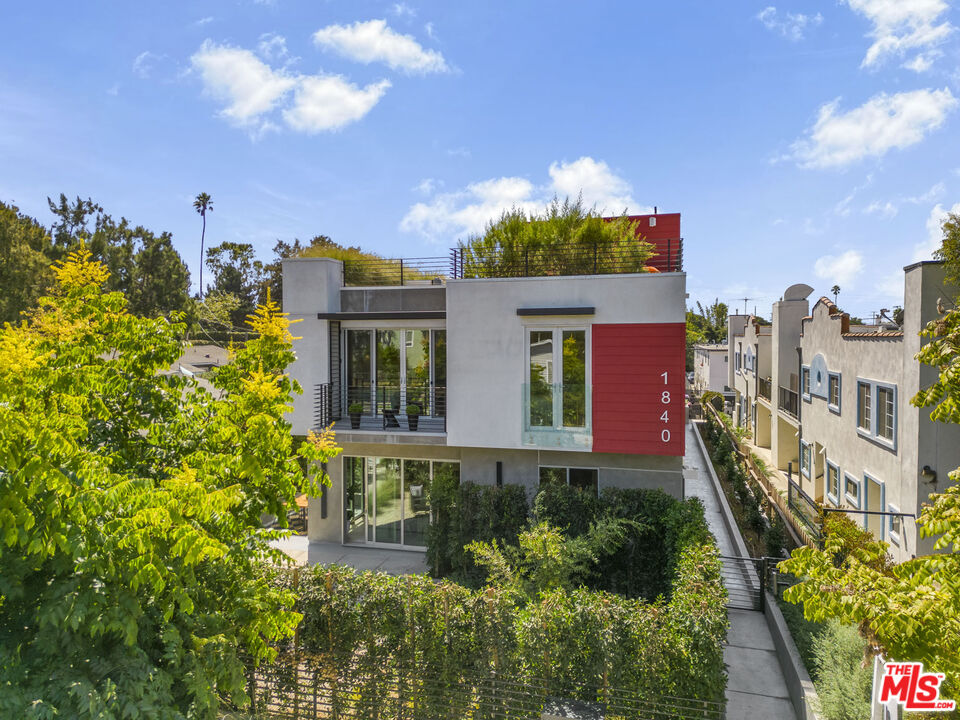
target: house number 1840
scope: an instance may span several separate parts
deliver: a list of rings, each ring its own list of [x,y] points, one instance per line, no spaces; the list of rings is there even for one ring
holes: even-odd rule
[[[661,395],[661,403],[664,405],[669,405],[671,401],[670,391],[664,390]],[[670,438],[670,430],[665,428],[661,432],[661,441],[665,443],[669,442]],[[668,409],[665,409],[660,418],[662,422],[667,423],[669,418]],[[664,381],[664,385],[668,385],[668,372],[666,371],[660,374]]]

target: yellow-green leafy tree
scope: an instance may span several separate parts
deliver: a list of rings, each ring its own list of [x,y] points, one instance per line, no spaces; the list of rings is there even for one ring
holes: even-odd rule
[[[298,386],[283,372],[293,358],[288,322],[269,301],[249,319],[257,338],[243,346],[213,378],[213,393],[180,374],[165,372],[181,353],[182,326],[163,319],[131,316],[123,294],[104,291],[108,272],[81,247],[55,268],[55,288],[19,326],[0,329],[0,718],[214,718],[223,700],[244,704],[243,656],[259,661],[271,658],[270,642],[290,636],[298,622],[291,595],[261,580],[260,564],[285,560],[269,543],[280,532],[261,528],[262,513],[283,518],[298,492],[316,493],[326,477],[301,471],[340,452],[327,432],[295,447],[284,415]]]

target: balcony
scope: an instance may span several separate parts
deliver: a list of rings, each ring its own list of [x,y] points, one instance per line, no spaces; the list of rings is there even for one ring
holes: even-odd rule
[[[567,385],[538,382],[533,384],[527,383],[522,384],[522,416],[523,444],[540,447],[559,448],[590,448],[592,438],[591,387],[587,385]]]
[[[799,418],[799,397],[796,391],[780,386],[779,389],[779,409],[791,416],[795,418]]]
[[[683,238],[650,240],[656,254],[642,261],[632,247],[606,248],[595,245],[571,243],[546,250],[536,248],[508,249],[498,247],[489,249],[452,248],[448,257],[394,258],[357,258],[343,260],[343,286],[441,285],[448,279],[563,276],[639,273],[644,272],[681,272],[683,268]]]
[[[330,383],[314,385],[314,428],[319,429],[334,423],[336,432],[345,431],[442,434],[446,434],[446,388],[442,386],[373,385],[347,388],[344,398],[340,398]],[[410,405],[417,405],[422,411],[416,418],[407,414],[406,409]],[[350,413],[350,408],[360,407],[360,413]]]
[[[771,378],[757,378],[757,391],[759,396],[769,401],[771,400]]]

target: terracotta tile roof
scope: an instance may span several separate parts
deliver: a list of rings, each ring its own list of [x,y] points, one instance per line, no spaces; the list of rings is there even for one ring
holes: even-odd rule
[[[861,332],[863,333],[854,332],[842,333],[841,337],[848,339],[869,339],[892,338],[903,338],[903,331],[873,331],[871,332]]]

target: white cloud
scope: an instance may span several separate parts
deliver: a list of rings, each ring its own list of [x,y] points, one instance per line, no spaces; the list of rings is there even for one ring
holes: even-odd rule
[[[933,252],[940,248],[943,238],[942,224],[947,219],[947,213],[960,214],[960,201],[948,209],[944,209],[939,203],[932,209],[926,221],[927,239],[914,247],[913,261],[928,260],[932,258]]]
[[[874,41],[868,50],[862,62],[862,67],[873,67],[879,65],[889,56],[902,56],[913,51],[920,51],[914,59],[904,65],[909,68],[921,72],[929,68],[933,56],[928,51],[942,43],[955,29],[947,20],[940,22],[941,16],[950,9],[946,0],[844,0],[851,9],[867,18],[874,25],[869,35]]]
[[[383,62],[393,69],[413,73],[445,72],[449,69],[441,53],[437,51],[424,49],[412,36],[400,34],[388,27],[385,20],[376,19],[364,22],[357,21],[351,25],[331,25],[320,29],[313,36],[314,44],[355,61],[364,63]]]
[[[838,255],[826,255],[817,259],[814,265],[814,271],[815,275],[825,281],[839,285],[845,289],[854,286],[856,279],[863,270],[863,257],[858,251],[848,250]]]
[[[214,16],[208,16],[201,18],[194,22],[194,26],[202,26],[208,24],[214,20]]]
[[[365,116],[377,103],[391,84],[385,80],[360,88],[339,76],[329,75],[300,75],[274,69],[249,50],[217,45],[207,40],[191,58],[192,67],[198,71],[207,92],[225,104],[219,114],[235,124],[253,130],[255,135],[279,130],[279,125],[267,116],[282,107],[282,116],[288,127],[297,131],[311,133],[338,129]],[[276,56],[286,53],[285,44],[280,36],[263,36],[259,50],[266,55]],[[292,92],[293,101],[286,101]]]
[[[471,152],[468,148],[460,146],[462,147],[451,148],[446,150],[446,154],[451,157],[471,158]]]
[[[398,2],[393,4],[391,11],[397,17],[413,17],[417,14],[415,10],[404,2]]]
[[[443,181],[432,178],[425,178],[418,183],[413,189],[414,191],[427,196],[432,195],[436,190],[444,185]]]
[[[424,26],[424,30],[429,38],[436,40],[435,30],[433,22],[427,22]]]
[[[898,207],[889,201],[882,203],[879,201],[875,201],[863,209],[864,214],[876,214],[886,219],[891,219],[898,214]]]
[[[368,85],[362,89],[339,76],[328,75],[302,77],[297,88],[293,106],[283,112],[284,119],[291,128],[302,132],[311,133],[339,129],[362,118],[377,104],[391,84],[387,79]]]
[[[885,93],[878,94],[859,107],[845,112],[839,111],[839,98],[821,107],[816,122],[806,137],[793,143],[791,156],[801,167],[812,168],[843,167],[867,157],[878,157],[895,148],[901,149],[919,143],[926,134],[940,127],[958,102],[947,87],[942,90],[925,89],[889,95]]]
[[[819,26],[823,21],[823,17],[819,12],[814,15],[796,14],[788,12],[780,15],[774,6],[768,6],[755,17],[769,30],[775,32],[795,42],[803,39],[805,30],[809,27]]]
[[[149,78],[156,65],[163,57],[149,51],[144,51],[137,56],[133,63],[132,69],[135,74],[142,79]]]
[[[631,189],[626,181],[612,172],[605,163],[586,156],[569,163],[552,163],[548,169],[549,181],[540,187],[522,177],[501,177],[474,183],[459,191],[437,194],[430,201],[413,204],[401,221],[400,229],[405,232],[415,232],[435,240],[480,233],[490,221],[498,218],[504,211],[514,208],[530,212],[540,212],[554,197],[574,199],[581,194],[585,205],[610,214],[618,214],[626,208],[635,213],[648,212],[650,208],[638,205],[630,195]]]
[[[605,162],[595,160],[590,157],[582,157],[571,163],[552,163],[549,169],[552,190],[560,198],[568,197],[575,198],[581,193],[587,206],[595,206],[599,209],[613,215],[619,214],[630,206],[637,206],[630,194],[632,189],[628,182],[614,173]]]
[[[227,104],[220,114],[239,125],[253,124],[263,115],[273,110],[285,95],[297,86],[297,78],[280,71],[275,71],[248,50],[217,45],[207,40],[191,58],[192,66],[198,71],[206,89],[211,95]]]
[[[111,87],[106,90],[106,93],[111,96],[118,96],[120,87],[119,83],[114,83]]]
[[[274,33],[265,33],[260,36],[257,48],[260,55],[266,60],[281,59],[288,55],[285,38],[281,35]]]

